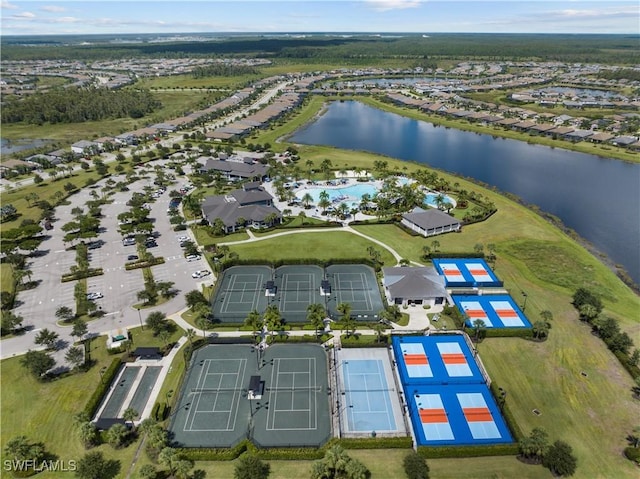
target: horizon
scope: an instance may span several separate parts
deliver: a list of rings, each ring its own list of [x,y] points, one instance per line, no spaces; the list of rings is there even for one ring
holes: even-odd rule
[[[256,0],[248,1],[210,0],[192,0],[181,2],[139,0],[131,2],[115,0],[83,1],[0,0],[2,36],[124,35],[267,34],[396,34],[400,35],[449,33],[498,34],[592,34],[639,35],[638,21],[640,6],[637,1],[621,0],[530,0],[521,2],[473,0],[457,1],[391,0],[343,0],[303,2],[288,0]]]

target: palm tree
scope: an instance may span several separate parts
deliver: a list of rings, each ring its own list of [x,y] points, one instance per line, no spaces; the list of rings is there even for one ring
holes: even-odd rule
[[[123,416],[122,416],[124,420],[131,423],[131,428],[132,432],[135,432],[135,425],[134,421],[139,417],[139,413],[134,408],[130,407],[129,407],[123,412]]]
[[[196,333],[194,329],[190,328],[186,330],[186,336],[189,343],[190,348],[193,349],[193,344],[192,342],[196,335]]]
[[[322,214],[325,214],[327,209],[331,204],[331,202],[327,199],[319,199],[317,206],[322,209]]]
[[[206,336],[206,332],[208,329],[209,324],[209,320],[204,316],[197,316],[195,320],[195,323],[198,328],[201,329],[204,339]]]
[[[262,319],[259,314],[257,310],[252,310],[245,319],[244,324],[247,326],[252,328],[252,333],[255,339],[257,331],[262,329],[263,323]]]
[[[546,322],[549,327],[550,327],[551,322],[553,319],[553,314],[551,311],[547,310],[544,310],[540,312],[540,314],[541,318]]]
[[[318,337],[318,331],[324,324],[324,319],[326,315],[325,308],[321,304],[317,303],[312,303],[307,308],[307,320],[314,326],[315,330],[316,337]]]
[[[319,193],[319,200],[324,200],[329,201],[330,197],[329,193],[325,190],[324,190]]]
[[[544,321],[536,321],[533,326],[534,333],[536,339],[540,339],[542,337],[546,337],[548,333],[549,328],[548,324]]]
[[[346,219],[346,218],[349,213],[349,206],[345,203],[340,203],[340,205],[338,207],[338,211],[341,218],[342,219]]]
[[[309,208],[309,204],[313,202],[313,197],[308,191],[301,199],[306,208]]]
[[[485,327],[485,323],[482,319],[477,319],[473,321],[474,334],[476,343],[479,339],[480,333]]]
[[[283,324],[281,315],[277,305],[273,304],[268,306],[264,314],[264,321],[268,328],[272,334],[277,330],[281,328]]]

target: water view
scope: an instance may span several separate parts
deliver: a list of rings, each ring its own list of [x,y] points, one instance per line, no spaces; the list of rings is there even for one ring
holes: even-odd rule
[[[373,108],[358,102],[332,102],[325,114],[313,123],[298,131],[290,140],[296,143],[328,145],[343,149],[362,150],[420,163],[482,181],[501,190],[512,193],[558,217],[568,226],[624,267],[636,282],[640,280],[640,165],[627,163],[569,151],[436,126],[426,122],[414,120]]]

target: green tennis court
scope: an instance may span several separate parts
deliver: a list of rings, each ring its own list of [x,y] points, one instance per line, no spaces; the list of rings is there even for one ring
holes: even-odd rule
[[[378,314],[384,307],[374,270],[370,266],[355,264],[346,264],[342,265],[331,265],[326,268],[326,276],[331,285],[332,291],[327,307],[334,319],[342,314],[337,311],[337,306],[341,303],[347,303],[351,305],[351,314],[356,320],[373,321],[378,319]]]
[[[231,447],[247,437],[260,447],[317,446],[327,441],[331,435],[326,351],[320,346],[307,344],[269,346],[264,351],[247,344],[212,344],[196,351],[191,360],[169,428],[176,442],[185,447]]]
[[[223,323],[241,323],[253,309],[262,314],[269,304],[277,304],[282,317],[287,322],[305,322],[307,318],[307,309],[310,304],[322,304],[329,312],[332,318],[338,318],[337,306],[341,303],[350,303],[352,314],[356,320],[375,321],[384,306],[375,274],[372,268],[365,265],[346,264],[330,266],[325,268],[314,265],[286,265],[274,269],[268,266],[257,265],[247,266],[235,266],[225,270],[222,275],[212,302],[214,318]]]

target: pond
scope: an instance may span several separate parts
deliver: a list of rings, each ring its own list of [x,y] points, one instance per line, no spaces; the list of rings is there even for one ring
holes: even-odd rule
[[[324,115],[294,134],[290,140],[295,143],[326,145],[344,149],[361,150],[417,162],[478,180],[519,196],[527,203],[533,204],[558,217],[569,227],[625,268],[636,283],[640,283],[640,165],[570,151],[437,126],[379,110],[355,101],[332,102]]]

